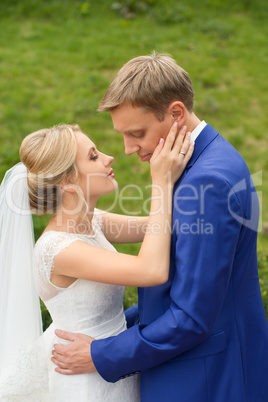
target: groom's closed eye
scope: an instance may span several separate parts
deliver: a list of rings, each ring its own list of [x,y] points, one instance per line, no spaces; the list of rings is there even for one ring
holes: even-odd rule
[[[144,132],[142,131],[135,131],[131,132],[127,132],[125,133],[135,138],[142,138],[144,136]]]

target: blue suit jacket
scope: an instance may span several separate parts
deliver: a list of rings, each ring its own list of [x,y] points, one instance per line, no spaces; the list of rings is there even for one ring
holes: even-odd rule
[[[92,357],[98,372],[108,381],[112,382],[141,371],[141,402],[158,402],[166,400],[172,402],[268,402],[268,325],[262,301],[259,284],[256,250],[258,215],[258,200],[247,166],[239,153],[208,124],[197,138],[194,153],[183,175],[174,189],[173,210],[173,225],[169,281],[164,285],[139,289],[139,322],[118,336],[92,342]],[[125,313],[130,324],[135,317],[137,310],[135,306]]]

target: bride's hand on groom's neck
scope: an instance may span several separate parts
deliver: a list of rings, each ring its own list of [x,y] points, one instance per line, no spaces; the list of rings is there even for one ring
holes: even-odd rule
[[[56,366],[55,371],[62,374],[69,375],[77,374],[88,373],[96,371],[94,364],[91,357],[90,347],[92,342],[95,338],[82,334],[78,334],[60,330],[54,330],[57,337],[71,342],[70,344],[66,345],[55,344],[53,352],[52,351],[53,356],[51,359]]]

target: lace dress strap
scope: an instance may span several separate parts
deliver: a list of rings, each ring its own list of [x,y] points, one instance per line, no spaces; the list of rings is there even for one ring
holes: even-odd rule
[[[107,242],[102,231],[102,211],[95,208],[92,221],[92,225],[95,235],[91,236],[80,234],[69,233],[65,232],[51,231],[46,232],[40,237],[35,246],[34,253],[34,273],[35,283],[39,293],[39,295],[44,302],[50,299],[66,289],[58,287],[51,282],[51,274],[53,273],[54,265],[54,259],[57,255],[76,241],[83,241],[98,246],[100,241],[106,241]],[[71,286],[74,285],[76,281]]]
[[[73,243],[77,241],[81,241],[81,239],[75,235],[62,232],[52,231],[48,231],[43,234],[37,242],[35,246],[34,253],[34,276],[36,285],[40,296],[43,301],[46,301],[56,295],[60,292],[64,290],[64,288],[60,288],[53,284],[50,279],[53,272],[54,266],[54,258],[62,251],[67,248]]]
[[[100,231],[102,232],[103,228],[103,224],[102,217],[103,211],[99,209],[95,208],[94,211],[94,215],[92,220],[92,224],[95,232]]]

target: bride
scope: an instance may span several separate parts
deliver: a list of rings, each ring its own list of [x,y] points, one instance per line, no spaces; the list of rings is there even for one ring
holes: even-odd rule
[[[127,328],[122,305],[124,286],[154,286],[165,282],[168,278],[170,238],[169,228],[171,223],[172,197],[173,186],[180,176],[193,152],[193,146],[189,146],[189,137],[184,129],[177,133],[177,126],[173,125],[165,141],[161,139],[155,150],[150,162],[152,181],[151,209],[149,217],[133,218],[97,210],[96,204],[99,197],[115,190],[118,186],[111,165],[113,158],[100,152],[95,145],[81,130],[78,126],[64,124],[32,133],[23,140],[20,150],[21,162],[7,172],[0,188],[0,310],[1,316],[0,339],[0,401],[5,402],[18,401],[83,402],[94,401],[139,402],[139,379],[137,375],[123,379],[114,384],[108,383],[96,373],[66,376],[57,373],[51,359],[53,344],[61,341],[54,333],[55,328],[87,334],[97,339],[118,334]],[[52,219],[34,247],[31,213],[39,215],[52,214]],[[116,252],[111,243],[136,242],[143,241],[138,257]],[[42,334],[39,297],[43,300],[53,319],[51,326]]]

